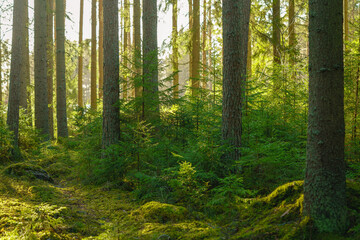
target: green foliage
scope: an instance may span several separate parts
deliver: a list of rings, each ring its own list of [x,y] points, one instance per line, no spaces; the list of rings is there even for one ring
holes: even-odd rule
[[[253,195],[252,192],[244,188],[243,181],[242,177],[234,175],[229,176],[219,180],[220,184],[212,190],[213,196],[211,200],[207,205],[211,207],[216,208],[221,211],[226,211],[232,208],[238,204],[241,198],[249,197],[249,196]]]
[[[169,183],[173,190],[175,196],[176,202],[182,203],[190,207],[200,206],[203,202],[204,198],[204,195],[208,188],[207,184],[202,184],[198,182],[195,175],[196,171],[192,164],[185,161],[179,164],[179,170],[175,174],[175,178],[170,181]]]
[[[13,135],[11,133],[8,129],[5,122],[5,115],[1,107],[0,108],[0,159],[1,159],[0,163],[2,164],[6,162],[10,159],[10,152],[12,148]]]

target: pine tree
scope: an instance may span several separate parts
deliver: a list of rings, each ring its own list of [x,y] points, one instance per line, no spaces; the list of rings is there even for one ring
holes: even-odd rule
[[[23,52],[25,37],[26,21],[24,13],[27,8],[25,1],[21,0],[14,0],[13,21],[12,43],[11,62],[10,78],[9,95],[8,105],[7,124],[9,128],[14,134],[14,146],[18,146],[19,130],[19,117],[20,93],[20,86],[23,81],[25,77],[20,70],[24,67],[25,63],[23,56],[22,57]]]
[[[104,79],[103,72],[103,31],[103,0],[99,0],[99,57],[98,55],[99,61],[99,99],[101,99],[103,95],[103,77]]]
[[[139,78],[141,74],[141,37],[140,33],[141,29],[140,30],[141,24],[140,26],[141,20],[141,15],[140,0],[134,0],[133,13],[133,31],[134,37],[133,35],[134,47],[134,55],[133,53],[135,68],[135,75],[136,73],[135,80],[135,97],[137,98],[141,97],[141,83],[139,82]]]
[[[46,0],[35,0],[34,8],[35,16],[35,39],[34,46],[35,44],[34,57],[34,67],[35,89],[35,124],[36,128],[40,130],[43,135],[49,137],[48,107],[48,101],[47,94],[48,96],[47,85],[47,27],[43,27],[47,25]]]
[[[79,107],[83,107],[83,86],[82,88],[83,82],[83,42],[82,44],[83,38],[83,20],[84,4],[84,0],[80,0],[80,11],[79,30],[79,48],[78,67],[78,105]]]
[[[28,45],[28,40],[29,42],[28,35],[28,0],[24,0],[25,8],[23,8],[24,13],[21,13],[25,16],[23,17],[24,23],[21,25],[26,29],[21,32],[25,35],[21,40],[22,42],[22,48],[23,52],[22,54],[25,59],[24,58],[24,63],[21,67],[20,71],[21,71],[22,78],[21,76],[20,90],[20,98],[19,103],[21,108],[26,112],[28,108],[28,98],[27,89],[29,85],[29,68],[28,70],[29,65],[25,62],[29,59],[26,57],[30,54],[27,51],[29,50]]]
[[[96,0],[92,0],[91,15],[91,108],[94,110],[98,109],[97,108],[97,84],[96,77],[97,73],[96,64]]]
[[[178,55],[178,40],[177,42],[178,36],[178,29],[177,31],[178,26],[177,21],[178,23],[178,1],[176,0],[172,0],[172,46],[173,50],[172,57],[172,69],[174,73],[174,79],[173,81],[174,91],[173,95],[176,100],[179,96],[179,76],[178,72],[179,70]]]
[[[342,23],[343,3],[339,0],[329,0],[325,1],[309,0],[309,14],[310,18],[309,27],[309,98],[308,125],[307,154],[304,194],[304,211],[312,220],[315,228],[320,232],[345,233],[347,222],[345,165],[344,156],[344,75],[343,52],[343,27]]]
[[[222,157],[226,164],[230,165],[240,157],[240,152],[242,128],[242,110],[244,89],[246,78],[247,55],[250,8],[250,0],[243,1],[233,0],[224,0],[223,3],[223,59],[223,101],[222,124],[222,137],[225,143],[229,144],[232,148],[231,151]]]
[[[196,96],[200,86],[199,82],[200,76],[199,70],[200,72],[200,0],[193,0],[193,9],[192,13],[193,15],[192,20],[193,18],[192,33],[192,59],[191,78],[192,96]]]
[[[102,145],[103,149],[118,142],[120,137],[120,111],[118,106],[119,96],[119,39],[118,32],[119,34],[118,11],[118,4],[117,0],[103,0],[104,24],[104,82],[103,89],[104,93],[103,100],[103,126]]]
[[[52,0],[47,0],[47,54],[48,57],[47,62],[47,69],[48,67],[47,76],[48,98],[49,114],[48,118],[49,124],[49,130],[50,138],[52,139],[54,138],[53,109],[53,84],[54,66],[54,61],[53,54],[54,56],[53,41],[53,34],[54,16],[53,12],[54,8],[54,1]]]
[[[68,137],[67,117],[66,104],[66,91],[65,68],[65,0],[56,0],[56,21],[57,25],[56,30],[57,35],[56,42],[56,85],[57,117],[57,131],[58,137]]]
[[[144,107],[143,114],[143,119],[159,119],[160,115],[159,108],[158,83],[158,60],[157,37],[157,0],[143,0],[143,69],[144,87],[143,94],[145,99],[143,103]]]

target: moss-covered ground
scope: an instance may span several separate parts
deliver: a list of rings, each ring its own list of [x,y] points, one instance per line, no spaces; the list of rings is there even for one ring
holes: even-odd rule
[[[0,239],[41,239],[45,240],[68,239],[191,239],[360,239],[360,184],[355,181],[348,181],[348,192],[349,230],[346,237],[310,235],[311,222],[302,216],[303,191],[303,181],[292,182],[279,187],[267,196],[249,199],[242,199],[237,203],[233,205],[234,211],[220,211],[215,214],[208,214],[203,208],[200,212],[180,206],[153,201],[147,202],[140,202],[128,191],[106,185],[99,186],[87,185],[82,185],[77,175],[76,168],[76,162],[73,158],[74,153],[64,150],[59,146],[53,148],[51,154],[40,154],[37,158],[17,163],[10,163],[0,167]]]

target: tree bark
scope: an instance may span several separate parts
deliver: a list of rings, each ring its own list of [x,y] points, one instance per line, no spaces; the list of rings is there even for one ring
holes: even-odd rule
[[[125,101],[128,97],[128,68],[127,70],[128,64],[128,41],[129,33],[128,35],[130,22],[129,15],[129,0],[124,0],[123,13],[124,22],[123,33],[123,64],[123,75],[124,73],[123,82],[123,98]]]
[[[349,3],[348,0],[343,0],[344,6],[344,38],[346,43],[349,39],[349,24],[348,7]]]
[[[21,76],[20,91],[20,106],[26,113],[28,106],[28,101],[27,103],[28,97],[27,91],[29,76],[29,70],[26,68],[30,66],[26,63],[26,56],[30,54],[25,52],[28,50],[28,0],[24,0],[25,8],[23,8],[24,13],[21,13],[25,16],[22,18],[25,22],[21,25],[26,29],[21,32],[25,35],[22,39],[22,48],[23,52],[22,54],[25,59],[21,69],[20,69],[22,77]]]
[[[140,31],[141,31],[140,27],[141,27],[140,23],[141,19],[141,15],[140,0],[134,0],[133,14],[134,22],[134,26],[133,31],[134,35],[133,40],[134,38],[134,52],[135,74],[136,74],[135,79],[135,98],[137,98],[141,97],[141,82],[139,81],[141,73],[141,36]]]
[[[304,199],[304,210],[306,215],[310,216],[316,229],[320,232],[344,233],[347,225],[346,191],[344,152],[344,76],[343,53],[343,24],[342,20],[343,10],[343,3],[339,0],[331,0],[325,1],[309,0],[309,14],[310,18],[309,27],[309,103],[308,126],[307,153]]]
[[[143,119],[150,120],[156,120],[160,118],[159,106],[158,85],[158,60],[157,37],[157,0],[143,0],[143,75],[144,81],[143,86],[143,93],[144,99],[143,106],[144,110],[143,115]]]
[[[177,31],[178,23],[178,0],[173,0],[172,3],[172,46],[173,50],[172,57],[172,70],[174,74],[174,78],[173,83],[174,90],[173,94],[175,100],[179,98],[179,77],[178,70],[179,72],[178,53],[178,45],[177,41],[178,37],[178,29]]]
[[[193,0],[188,0],[189,12],[189,41],[188,45],[189,59],[189,84],[191,87],[192,72],[193,63],[192,57],[193,59],[192,52],[192,42],[193,32],[192,34],[193,28]]]
[[[118,103],[119,99],[119,39],[118,32],[119,34],[118,11],[118,0],[103,0],[104,24],[104,82],[103,89],[104,93],[103,100],[103,126],[102,145],[103,149],[118,142],[120,137],[120,120]]]
[[[212,67],[212,9],[211,11],[212,4],[212,0],[207,0],[209,1],[208,4],[209,9],[208,10],[208,25],[207,23],[208,29],[208,47],[209,45],[208,52],[208,66],[209,76],[209,80],[212,78],[210,78]],[[209,89],[211,92],[212,88],[212,84],[210,80],[209,82]]]
[[[21,82],[23,82],[25,77],[20,70],[24,67],[25,64],[23,56],[22,57],[23,52],[25,37],[26,21],[25,17],[24,12],[27,7],[24,0],[14,0],[13,21],[12,43],[11,60],[10,78],[9,95],[8,105],[7,124],[9,128],[14,134],[14,146],[18,146],[19,132],[19,119],[20,89]]]
[[[207,54],[206,56],[207,50],[206,52],[207,48],[207,1],[205,0],[203,0],[203,17],[202,36],[202,77],[203,79],[202,86],[205,90],[207,86],[207,78],[206,74],[207,70],[206,66],[207,64]]]
[[[289,24],[288,22],[289,26],[288,29],[289,39],[290,61],[290,66],[293,67],[295,63],[295,50],[296,44],[295,25],[295,0],[289,0]]]
[[[273,59],[274,63],[279,64],[281,63],[280,52],[280,26],[281,22],[280,17],[280,0],[273,0],[273,8],[272,23],[273,31],[272,29],[273,47]]]
[[[222,137],[225,143],[229,144],[233,149],[223,156],[223,160],[225,160],[225,164],[230,165],[240,157],[240,152],[242,128],[242,111],[244,88],[246,80],[247,55],[250,9],[250,0],[239,1],[237,0],[223,0],[223,49],[224,53],[223,58],[223,101],[222,124]]]
[[[57,103],[57,133],[58,137],[62,137],[64,138],[68,137],[67,117],[66,104],[66,90],[65,67],[65,5],[64,0],[56,0],[56,19],[57,25],[56,30],[57,34],[56,43],[56,79],[57,87],[56,85],[57,91],[56,97]]]
[[[99,98],[100,100],[103,96],[103,81],[104,77],[103,68],[103,33],[104,35],[103,28],[103,0],[99,0],[99,58]]]
[[[35,16],[35,23],[34,21],[35,29],[35,37],[34,64],[35,91],[35,127],[40,130],[41,133],[46,136],[47,140],[49,137],[48,107],[47,88],[47,30],[45,26],[47,25],[46,0],[35,0],[34,8]]]
[[[193,18],[192,39],[192,69],[191,67],[192,73],[192,96],[197,96],[200,85],[199,82],[200,76],[199,72],[200,60],[200,0],[193,0]]]
[[[96,110],[97,108],[97,88],[96,73],[97,75],[96,62],[96,0],[92,0],[91,17],[91,109]]]
[[[29,19],[28,4],[28,0],[25,0],[26,8],[25,14],[26,24],[25,34],[26,42],[24,54],[25,62],[25,70],[24,70],[26,86],[27,86],[26,92],[27,102],[27,107],[26,111],[27,113],[30,117],[32,116],[31,97],[31,90],[27,88],[31,85],[30,68],[30,59],[29,40]],[[30,121],[30,125],[32,125],[32,121]]]
[[[49,122],[49,136],[52,140],[54,138],[53,109],[53,86],[54,64],[54,59],[53,36],[54,16],[53,12],[54,8],[53,4],[53,0],[47,0],[47,58],[47,88],[48,92],[47,95],[49,110],[48,120]]]
[[[2,42],[0,38],[0,107],[2,106],[3,102],[2,84]],[[1,31],[2,33],[1,28],[1,12],[0,15],[0,37],[1,35]]]
[[[80,14],[79,33],[79,48],[78,67],[78,105],[79,107],[83,107],[83,82],[83,18],[84,4],[84,0],[80,0]]]

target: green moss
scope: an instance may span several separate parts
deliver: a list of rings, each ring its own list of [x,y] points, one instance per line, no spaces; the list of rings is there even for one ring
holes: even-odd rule
[[[270,194],[266,197],[262,199],[265,202],[271,206],[275,206],[282,203],[283,204],[290,203],[288,202],[293,202],[299,198],[303,191],[303,181],[295,181],[283,185],[277,188]]]
[[[7,174],[9,176],[13,176],[22,178],[24,180],[29,180],[40,179],[46,181],[53,182],[52,178],[50,176],[44,169],[39,166],[28,163],[23,162],[19,163],[18,163],[7,166],[3,171],[3,173]]]
[[[56,178],[60,177],[61,176],[65,176],[71,173],[71,170],[68,165],[62,162],[55,162],[46,168],[47,172],[52,176]]]
[[[147,222],[163,223],[172,222],[177,222],[185,219],[189,216],[186,208],[169,204],[152,201],[145,204],[138,209],[132,212],[132,216],[137,219],[140,219]]]
[[[144,224],[142,229],[139,230],[138,235],[141,239],[180,239],[189,240],[194,239],[198,240],[203,239],[219,239],[219,235],[218,230],[205,223],[197,221],[187,221],[187,222],[167,224],[153,223],[148,223]]]
[[[43,202],[48,202],[59,196],[59,191],[55,188],[51,186],[32,186],[30,187],[29,187],[28,191],[32,198],[35,200]]]

